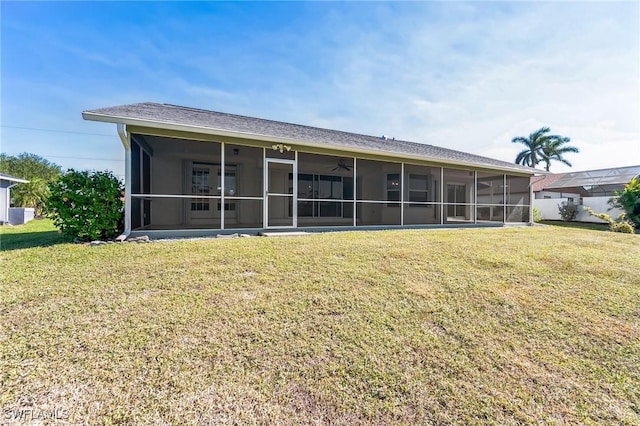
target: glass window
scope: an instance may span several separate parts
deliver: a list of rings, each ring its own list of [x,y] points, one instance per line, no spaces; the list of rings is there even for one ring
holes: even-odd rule
[[[400,201],[400,173],[391,173],[387,175],[387,180],[386,178],[387,184],[386,186],[387,190],[387,198],[386,196],[387,201]]]

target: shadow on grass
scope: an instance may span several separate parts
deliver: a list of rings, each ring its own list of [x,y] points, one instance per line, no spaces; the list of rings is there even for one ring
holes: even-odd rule
[[[544,224],[562,227],[584,229],[602,231],[608,231],[609,229],[608,224],[604,224],[588,222],[569,222],[549,220],[544,220],[540,223]]]
[[[541,223],[543,224],[564,227],[601,231],[610,231],[608,224],[595,223],[589,222],[568,222],[547,220],[543,220]],[[635,234],[640,234],[640,228],[635,229]]]
[[[56,231],[47,231],[45,232],[8,233],[0,235],[0,251],[6,251],[36,247],[44,247],[62,243],[70,242],[71,240]]]

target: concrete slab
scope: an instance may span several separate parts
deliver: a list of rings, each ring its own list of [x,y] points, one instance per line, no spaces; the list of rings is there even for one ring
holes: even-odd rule
[[[280,232],[274,231],[272,232],[260,232],[259,235],[266,237],[277,237],[296,236],[309,235],[309,233],[300,231],[290,231]]]

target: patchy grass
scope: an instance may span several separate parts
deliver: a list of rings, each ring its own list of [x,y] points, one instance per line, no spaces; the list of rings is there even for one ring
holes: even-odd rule
[[[12,250],[33,247],[40,247],[52,245],[67,241],[67,239],[61,235],[49,219],[37,219],[18,226],[0,226],[0,251]]]
[[[640,424],[640,240],[637,236],[552,227],[525,228],[325,233],[300,237],[229,239],[90,246],[67,244],[3,252],[0,309],[0,408],[11,415],[26,407],[61,413],[72,423],[106,424],[245,423],[292,424],[533,424]]]
[[[608,224],[604,223],[578,222],[571,222],[557,221],[545,220],[540,223],[542,224],[556,226],[560,227],[580,229],[600,231],[606,231],[611,232]],[[635,229],[635,234],[640,234],[640,229]]]

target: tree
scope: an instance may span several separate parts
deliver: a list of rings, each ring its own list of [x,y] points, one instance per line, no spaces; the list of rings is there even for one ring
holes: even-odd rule
[[[566,137],[556,137],[558,138],[546,140],[542,146],[542,159],[545,163],[546,172],[550,170],[550,164],[553,160],[562,162],[571,168],[572,164],[563,157],[563,154],[570,153],[578,153],[579,149],[572,146],[565,146],[566,143],[570,142],[570,138]]]
[[[616,191],[616,195],[608,201],[612,206],[623,209],[626,214],[626,218],[634,224],[637,229],[640,229],[640,177],[636,177],[626,184],[622,191]]]
[[[563,145],[570,141],[570,138],[557,135],[549,135],[550,127],[543,127],[531,133],[528,137],[516,137],[512,139],[512,143],[522,143],[527,147],[517,155],[515,163],[531,167],[535,167],[540,163],[544,163],[548,172],[550,168],[550,161],[555,160],[560,161],[570,166],[572,165],[561,155],[570,152],[579,152],[577,148]]]
[[[17,156],[12,156],[2,153],[0,156],[0,172],[30,181],[27,183],[22,183],[17,185],[11,189],[11,201],[15,206],[22,207],[34,207],[36,215],[43,215],[46,200],[49,194],[48,184],[59,176],[62,172],[61,167],[35,154],[26,153],[22,153]]]

